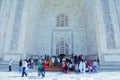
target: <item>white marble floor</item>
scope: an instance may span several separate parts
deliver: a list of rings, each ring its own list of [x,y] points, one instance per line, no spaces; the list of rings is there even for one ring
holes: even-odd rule
[[[5,71],[0,71],[0,80],[120,80],[120,71],[101,71],[96,74],[92,73],[89,73],[83,74],[71,72],[67,74],[65,74],[61,72],[46,72],[46,76],[47,77],[43,78],[37,76],[37,72],[33,71],[35,72],[28,72],[28,76],[26,77],[21,77],[21,73],[19,72],[14,72],[16,71],[10,72],[6,72],[8,71],[3,72]]]

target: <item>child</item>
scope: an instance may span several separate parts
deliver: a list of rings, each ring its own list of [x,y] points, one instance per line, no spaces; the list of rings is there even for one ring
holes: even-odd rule
[[[94,71],[93,69],[94,73],[97,73],[98,64],[96,60],[93,61],[93,65]]]

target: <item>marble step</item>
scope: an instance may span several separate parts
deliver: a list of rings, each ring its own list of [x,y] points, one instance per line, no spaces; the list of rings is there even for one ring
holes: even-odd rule
[[[48,67],[47,66],[46,71],[54,71],[52,72],[62,71],[62,67],[56,67],[54,68]]]
[[[102,70],[120,70],[120,65],[103,65],[99,66],[99,69]]]

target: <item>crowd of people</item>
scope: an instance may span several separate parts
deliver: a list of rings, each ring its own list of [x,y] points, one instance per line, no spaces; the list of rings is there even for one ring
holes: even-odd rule
[[[77,73],[83,73],[83,74],[87,72],[92,72],[97,73],[98,63],[98,61],[96,60],[86,60],[86,58],[82,55],[78,55],[80,56],[74,55],[73,54],[68,56],[63,55],[55,56],[51,56],[47,55],[43,56],[37,56],[39,55],[32,56],[28,59],[22,60],[22,58],[19,62],[19,71],[23,72],[22,73],[22,77],[24,77],[24,75],[27,76],[26,68],[27,70],[27,68],[32,69],[37,67],[38,72],[38,76],[40,76],[45,77],[46,67],[49,67],[55,69],[57,67],[61,67],[61,71],[65,72],[66,74],[70,72],[68,71],[75,71]],[[10,60],[9,67],[9,71],[13,70],[11,68],[12,60]]]

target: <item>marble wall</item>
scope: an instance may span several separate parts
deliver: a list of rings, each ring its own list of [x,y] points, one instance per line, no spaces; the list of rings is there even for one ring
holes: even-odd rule
[[[0,47],[2,47],[1,50],[1,54],[5,54],[4,55],[0,57],[6,60],[7,58],[5,57],[9,57],[8,59],[12,57],[12,56],[16,56],[16,58],[21,58],[21,55],[24,59],[27,55],[31,55],[35,54],[39,55],[50,54],[56,54],[55,51],[56,48],[54,47],[55,43],[55,41],[54,43],[55,38],[60,38],[60,34],[64,38],[68,36],[63,34],[68,34],[70,39],[70,45],[69,43],[70,49],[70,54],[75,53],[73,54],[80,55],[80,54],[87,55],[93,55],[97,53],[96,40],[94,20],[91,21],[92,18],[94,18],[93,13],[94,13],[92,9],[94,5],[91,5],[92,1],[83,0],[85,1],[79,0],[74,0],[76,1],[71,0],[67,1],[62,0],[50,0],[52,1],[46,0],[30,0],[32,1],[26,0],[19,0],[15,1],[11,0],[11,1],[4,0],[3,3],[1,15],[1,21],[5,21],[1,23],[1,31],[3,31],[2,36],[3,34],[3,39],[1,36],[1,41],[2,45]],[[60,14],[64,14],[68,16],[68,27],[57,27],[56,24],[57,20],[56,22],[57,16]],[[61,31],[61,33],[58,33],[54,38],[53,35],[54,31]],[[4,17],[6,16],[6,13],[8,17]],[[6,25],[5,23],[6,21],[7,23]],[[90,11],[91,13],[88,12]]]
[[[65,38],[66,42],[67,40],[69,44],[69,50],[70,54],[73,53],[77,55],[81,54],[85,55],[89,58],[91,59],[95,59],[99,58],[100,60],[101,65],[114,63],[115,64],[119,64],[120,62],[119,57],[120,59],[120,35],[119,37],[120,31],[120,1],[118,0],[73,0],[67,0],[69,1],[63,0],[15,0],[17,1],[11,0],[0,0],[0,55],[0,59],[2,59],[6,61],[13,57],[14,55],[15,59],[15,60],[19,60],[20,58],[24,58],[30,55],[42,55],[47,54],[51,55],[56,54],[55,50],[57,50],[55,46],[57,41],[61,38]],[[64,14],[68,16],[68,26],[61,27],[57,27],[56,25],[57,21],[56,22],[57,16],[60,14]]]
[[[24,55],[25,55],[24,52],[25,52],[24,49],[25,39],[24,41],[25,37],[25,31],[27,18],[25,17],[27,17],[28,1],[25,1],[23,0],[23,2],[20,0],[15,1],[13,0],[8,0],[10,1],[4,0],[2,4],[0,16],[1,16],[1,27],[0,25],[1,29],[0,27],[3,36],[1,41],[2,45],[1,44],[0,46],[2,46],[0,54],[1,52],[1,55],[2,53],[1,58],[6,61],[10,60],[10,58],[13,58],[13,60],[17,61],[21,58],[25,58]],[[12,57],[14,56],[15,58]]]
[[[41,55],[46,54],[50,54],[54,53],[52,46],[55,43],[52,43],[52,31],[57,30],[71,30],[73,33],[73,44],[70,44],[73,46],[72,51],[74,51],[69,54],[73,53],[78,55],[79,54],[87,54],[87,50],[86,45],[87,44],[86,30],[87,26],[85,26],[86,22],[84,18],[85,15],[84,14],[85,12],[83,11],[86,6],[85,7],[86,0],[82,1],[82,2],[78,0],[73,1],[69,0],[70,1],[65,1],[65,2],[60,0],[56,1],[52,0],[52,1],[47,0],[43,0],[39,1],[39,0],[34,1],[32,0],[30,3],[30,22],[29,20],[30,25],[30,29],[28,31],[28,35],[27,48],[26,53],[29,54],[36,54]],[[67,15],[69,19],[68,20],[68,27],[56,27],[56,19],[58,14],[65,14]],[[38,4],[39,2],[39,6]],[[37,6],[34,6],[35,5]]]
[[[120,32],[118,12],[117,11],[119,10],[118,5],[116,8],[116,2],[120,3],[119,2],[118,0],[98,0],[100,1],[96,1],[96,9],[95,7],[96,19],[97,19],[96,24],[99,27],[95,28],[98,30],[97,35],[98,41],[97,39],[98,45],[99,52],[98,50],[98,52],[100,60],[101,65],[111,65],[111,63],[115,65],[119,64],[120,60],[119,62],[118,56],[120,59],[120,47],[119,49],[120,39],[119,34]]]
[[[119,0],[115,0],[114,3],[115,10],[116,14],[117,24],[118,27],[116,28],[117,32],[120,32],[120,1]],[[120,38],[119,33],[116,33],[117,37],[117,41],[116,48],[118,48],[119,50],[120,46]]]
[[[10,1],[9,1],[6,3],[4,2],[8,0],[6,0],[2,1],[4,0],[0,0],[0,59],[3,59],[3,54],[5,46],[5,40],[7,35],[6,31],[7,32],[8,25],[9,17],[10,19],[9,15],[10,17],[10,11],[11,9],[9,8],[12,8],[12,4],[14,4]]]
[[[84,12],[85,16],[86,21],[85,19],[86,22],[85,24],[86,26],[86,37],[87,45],[86,43],[87,47],[86,45],[87,49],[87,53],[86,56],[88,57],[92,56],[96,56],[97,57],[92,59],[97,59],[98,57],[97,58],[98,54],[97,56],[98,52],[97,43],[96,39],[97,41],[96,36],[97,36],[96,34],[96,30],[95,26],[96,28],[95,21],[94,15],[95,17],[94,10],[94,5],[92,0],[90,0],[86,2],[88,3],[88,4],[85,10],[85,14]]]

